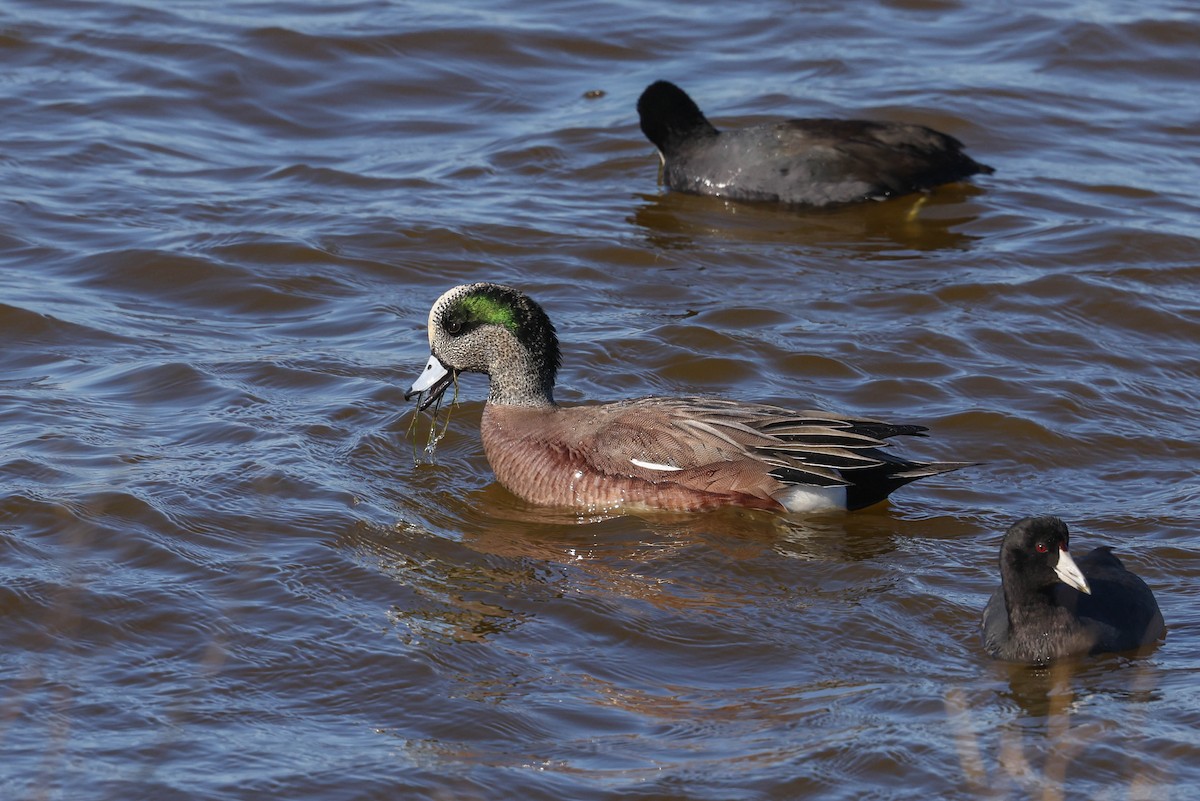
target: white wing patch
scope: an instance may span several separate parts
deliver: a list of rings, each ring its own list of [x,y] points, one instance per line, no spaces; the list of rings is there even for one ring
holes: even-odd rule
[[[675,466],[649,462],[630,457],[630,462],[635,466],[645,469],[659,471],[670,472],[681,471],[683,468]]]

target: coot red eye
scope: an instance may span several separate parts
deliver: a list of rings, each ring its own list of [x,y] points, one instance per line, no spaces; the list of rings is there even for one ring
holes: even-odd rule
[[[1049,549],[1045,543],[1040,542],[1035,545],[1037,553],[1047,553]]]

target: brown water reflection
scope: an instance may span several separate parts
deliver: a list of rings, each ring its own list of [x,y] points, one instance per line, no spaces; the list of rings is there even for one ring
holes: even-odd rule
[[[866,249],[873,251],[883,247],[920,251],[969,248],[976,237],[966,232],[980,211],[973,211],[969,201],[987,190],[968,184],[954,184],[920,195],[841,209],[792,211],[767,205],[731,202],[709,197],[671,193],[642,196],[643,202],[637,206],[629,222],[645,230],[647,242],[657,248],[708,248],[715,241],[729,240],[746,243],[772,243],[804,248]]]
[[[1070,798],[1075,762],[1105,739],[1104,727],[1092,721],[1079,725],[1073,720],[1095,692],[1115,695],[1130,703],[1135,713],[1123,721],[1122,731],[1127,738],[1125,747],[1114,750],[1113,761],[1104,766],[1108,786],[1128,787],[1128,793],[1149,796],[1169,794],[1176,778],[1147,742],[1154,724],[1144,713],[1145,705],[1160,700],[1161,672],[1150,663],[1109,656],[1102,659],[1118,663],[1103,674],[1087,663],[1075,659],[1036,669],[1015,665],[1005,666],[1011,690],[1005,696],[1018,704],[1026,716],[1022,725],[1005,725],[994,753],[984,753],[978,738],[979,721],[973,713],[971,700],[961,690],[951,690],[946,697],[947,712],[959,730],[959,756],[970,790],[979,796],[1006,788],[1050,799]]]

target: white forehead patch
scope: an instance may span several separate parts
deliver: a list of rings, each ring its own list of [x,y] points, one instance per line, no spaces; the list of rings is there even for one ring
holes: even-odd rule
[[[427,332],[431,351],[432,351],[434,338],[434,320],[442,299],[439,299],[431,308],[427,323]],[[445,298],[444,294],[441,298]]]
[[[439,316],[443,308],[449,303],[452,298],[467,288],[464,284],[452,288],[441,295],[435,302],[430,310],[427,322],[427,331],[431,351],[432,351],[435,337],[435,321]]]

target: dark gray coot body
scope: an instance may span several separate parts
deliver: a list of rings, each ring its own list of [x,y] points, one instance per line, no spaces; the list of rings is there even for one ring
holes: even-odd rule
[[[1066,524],[1056,517],[1046,516],[1019,520],[1006,533],[1000,552],[1001,586],[991,597],[983,613],[981,631],[986,651],[994,657],[1008,661],[1041,664],[1070,655],[1130,650],[1155,642],[1165,634],[1165,622],[1152,592],[1142,579],[1127,569],[1108,547],[1099,547],[1073,561],[1067,549],[1069,535]]]
[[[663,160],[665,182],[671,190],[745,201],[766,201],[801,206],[822,206],[888,198],[958,181],[978,173],[993,173],[992,168],[977,162],[962,152],[963,145],[955,138],[923,126],[899,123],[828,119],[799,119],[719,132],[684,91],[668,81],[657,81],[644,91],[637,104],[641,130],[658,149]]]

